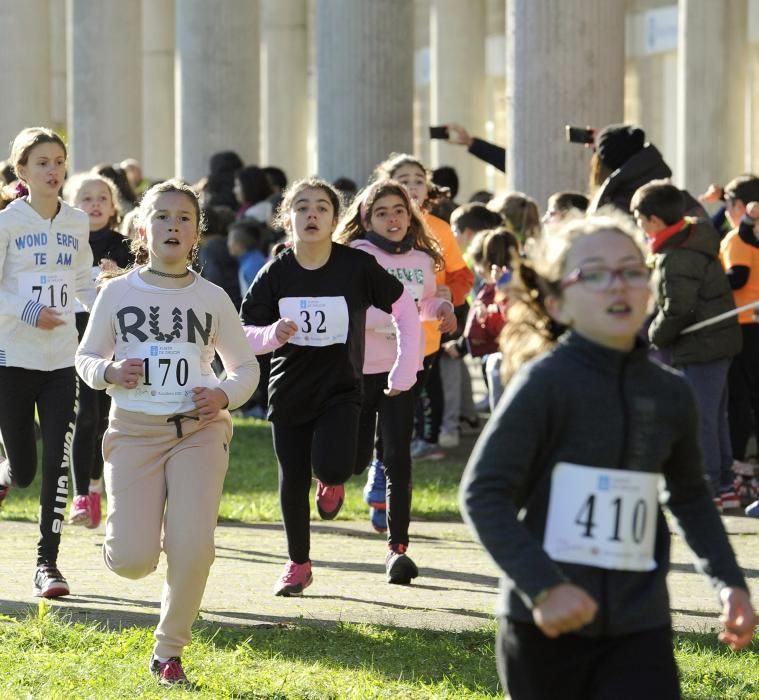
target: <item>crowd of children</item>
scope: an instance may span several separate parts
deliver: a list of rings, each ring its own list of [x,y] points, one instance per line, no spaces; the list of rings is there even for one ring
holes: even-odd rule
[[[619,126],[601,132],[595,157],[598,183],[594,206],[605,197],[625,213],[586,216],[589,198],[573,191],[553,194],[541,221],[537,202],[520,192],[455,207],[416,156],[392,153],[345,207],[341,189],[315,176],[288,186],[280,169],[246,166],[232,150],[213,155],[207,178],[193,186],[173,179],[147,187],[136,160],[66,177],[66,144],[48,128],[24,129],[13,142],[9,162],[16,180],[0,197],[0,500],[31,483],[37,467],[35,413],[42,436],[40,530],[33,590],[41,597],[67,596],[70,587],[58,566],[58,549],[73,475],[70,524],[99,527],[102,492],[107,498],[104,550],[105,565],[122,577],[140,578],[154,571],[164,550],[167,570],[150,670],[164,684],[186,683],[182,660],[214,557],[214,533],[229,457],[233,409],[271,421],[288,557],[273,594],[296,597],[315,582],[310,557],[310,492],[315,477],[315,509],[324,520],[338,516],[349,477],[368,472],[364,492],[372,528],[387,535],[384,563],[388,584],[409,584],[421,571],[409,554],[413,462],[440,459],[488,411],[491,415],[464,472],[460,490],[462,515],[503,573],[497,652],[500,677],[513,698],[679,697],[666,586],[669,534],[659,502],[667,504],[724,603],[722,639],[736,649],[750,643],[755,621],[746,585],[718,514],[745,501],[748,514],[759,514],[749,450],[759,402],[753,367],[756,323],[755,296],[759,182],[740,180],[725,188],[730,231],[722,242],[709,220],[685,217],[690,200],[667,181],[640,183],[620,205],[618,189],[625,159],[602,180],[610,162],[647,152],[639,129]],[[469,366],[478,366],[487,388],[487,406],[474,405]],[[652,360],[652,346],[670,367]]]

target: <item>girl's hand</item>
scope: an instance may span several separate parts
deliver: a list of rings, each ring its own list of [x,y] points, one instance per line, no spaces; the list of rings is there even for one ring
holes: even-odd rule
[[[448,356],[454,359],[458,359],[462,357],[458,349],[457,342],[456,340],[451,340],[442,344],[442,348],[447,355]]]
[[[440,285],[436,287],[435,297],[444,299],[452,303],[452,295],[451,291],[449,287],[445,285]]]
[[[727,644],[734,650],[739,650],[751,643],[756,625],[756,616],[752,606],[748,590],[736,587],[725,587],[720,592],[720,598],[723,604],[723,610],[720,620],[725,630],[717,636],[721,641]]]
[[[575,631],[580,629],[592,621],[598,610],[598,604],[582,588],[570,583],[564,583],[555,586],[549,590],[547,597],[538,605],[532,611],[534,622],[545,635],[550,638],[555,638],[564,633]]]
[[[107,367],[104,374],[104,378],[107,383],[120,386],[127,389],[133,389],[136,387],[140,377],[144,376],[144,368],[143,361],[139,359],[125,359],[120,361],[110,363]]]
[[[44,307],[41,311],[38,317],[36,327],[43,330],[51,330],[66,323],[61,317],[60,313],[48,307]]]
[[[441,333],[452,333],[456,331],[457,325],[457,320],[455,315],[450,306],[444,305],[438,312],[437,316],[439,323],[439,328]]]
[[[218,388],[200,387],[193,387],[193,402],[199,410],[199,415],[201,422],[211,421],[219,412],[227,407],[229,402],[228,398],[224,391]]]
[[[277,323],[275,330],[275,335],[278,341],[282,344],[287,343],[292,336],[297,332],[298,328],[295,322],[286,318],[281,318]]]
[[[396,396],[400,394],[401,390],[389,387],[384,390],[384,394],[390,397]]]

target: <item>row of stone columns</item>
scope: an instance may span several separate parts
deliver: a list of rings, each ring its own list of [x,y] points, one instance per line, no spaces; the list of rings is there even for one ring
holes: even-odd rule
[[[281,165],[292,178],[316,171],[329,179],[343,174],[363,183],[374,165],[391,151],[413,149],[414,3],[404,0],[234,0],[212,3],[202,0],[65,0],[5,0],[0,8],[0,60],[4,66],[2,122],[16,129],[61,112],[64,61],[68,78],[66,120],[74,170],[130,156],[141,157],[147,174],[164,178],[175,173],[193,182],[205,174],[210,153],[234,147],[246,161]],[[560,3],[502,0],[506,8],[507,185],[544,199],[556,189],[585,189],[589,152],[564,142],[564,123],[601,125],[623,120],[625,0],[564,0]],[[739,102],[745,74],[740,60],[741,42],[730,48],[746,18],[745,0],[731,0],[729,14],[708,0],[680,0],[679,100],[679,142],[677,170],[686,185],[725,158],[722,144],[731,143],[730,168],[740,159],[744,116]],[[460,121],[476,135],[483,135],[486,18],[493,0],[416,0],[429,8],[430,122]],[[461,148],[431,142],[431,162],[451,162],[460,172],[465,195],[484,184],[484,166]],[[309,134],[313,134],[315,158],[308,162]],[[733,137],[716,139],[728,127]]]

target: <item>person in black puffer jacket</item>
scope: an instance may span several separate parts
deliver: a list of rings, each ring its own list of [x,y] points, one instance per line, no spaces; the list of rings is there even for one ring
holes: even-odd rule
[[[648,330],[649,339],[658,347],[670,349],[672,365],[681,370],[692,386],[698,403],[700,419],[700,442],[704,453],[706,469],[716,499],[724,495],[725,506],[734,507],[738,498],[732,498],[732,462],[727,411],[728,396],[727,379],[731,359],[741,351],[742,338],[736,315],[684,335],[683,330],[692,325],[734,310],[735,305],[729,282],[719,260],[719,237],[709,220],[685,218],[685,203],[681,191],[666,180],[655,180],[637,190],[632,199],[630,206],[640,227],[646,232],[653,255],[656,274],[657,312]]]
[[[595,150],[591,163],[590,190],[591,202],[588,210],[588,214],[594,214],[602,207],[611,205],[626,213],[630,211],[630,201],[638,188],[653,180],[668,178],[672,177],[672,171],[655,145],[646,142],[645,132],[637,126],[626,124],[613,124],[607,126],[597,133],[595,144]],[[686,203],[686,215],[707,218],[707,213],[698,201],[686,191],[682,190]]]

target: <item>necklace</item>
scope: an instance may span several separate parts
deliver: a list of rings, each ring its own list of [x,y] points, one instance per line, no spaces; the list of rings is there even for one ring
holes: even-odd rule
[[[191,271],[188,267],[183,273],[173,274],[175,273],[168,273],[156,270],[151,267],[146,267],[146,270],[158,276],[175,279],[180,279],[185,277],[191,273]]]

